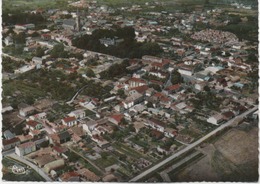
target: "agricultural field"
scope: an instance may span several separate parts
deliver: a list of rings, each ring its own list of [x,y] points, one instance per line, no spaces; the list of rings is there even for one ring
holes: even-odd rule
[[[258,179],[258,127],[246,124],[241,124],[238,128],[234,128],[230,130],[213,143],[201,149],[202,153],[206,154],[206,156],[195,163],[187,167],[178,173],[174,176],[170,176],[177,181],[187,181],[185,182],[194,181],[236,181],[251,182],[259,180]]]

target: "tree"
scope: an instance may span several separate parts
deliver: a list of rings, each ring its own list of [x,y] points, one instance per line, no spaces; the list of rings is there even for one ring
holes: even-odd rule
[[[15,35],[14,37],[15,43],[20,44],[25,44],[26,40],[26,36],[24,32],[22,32],[20,33]]]
[[[209,92],[210,92],[210,87],[209,86],[205,86],[204,89],[204,91]]]
[[[65,58],[69,55],[68,54],[64,49],[64,45],[62,44],[58,44],[54,46],[51,52],[51,57],[56,58]]]
[[[44,54],[44,49],[40,47],[37,47],[35,54],[37,57],[42,57]]]
[[[179,70],[174,70],[172,73],[171,83],[173,84],[173,85],[182,83],[183,81],[183,79],[181,75],[178,71]]]
[[[91,68],[87,68],[86,73],[87,76],[90,77],[95,77],[95,73],[94,72]]]
[[[125,98],[126,97],[125,93],[123,89],[119,89],[117,93],[120,97],[121,98]]]

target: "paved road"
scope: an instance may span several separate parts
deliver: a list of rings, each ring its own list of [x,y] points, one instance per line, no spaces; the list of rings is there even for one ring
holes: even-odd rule
[[[258,109],[258,106],[256,106],[230,120],[224,124],[220,126],[211,132],[200,139],[189,145],[183,149],[169,157],[151,168],[147,170],[135,177],[130,180],[130,182],[135,182],[141,179],[147,175],[153,172],[159,168],[166,164],[172,160],[178,157],[184,153],[194,148],[203,142],[210,137],[214,135],[218,132],[231,125],[238,119],[242,118]]]
[[[47,181],[53,181],[52,179],[39,168],[35,165],[21,157],[20,157],[14,153],[13,153],[9,155],[8,156],[23,163],[29,166],[33,169],[41,176]]]

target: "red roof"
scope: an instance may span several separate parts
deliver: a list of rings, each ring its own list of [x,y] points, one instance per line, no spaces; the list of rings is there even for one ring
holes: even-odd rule
[[[36,127],[39,123],[35,121],[31,120],[26,123],[26,124],[32,127]]]
[[[145,83],[147,82],[139,78],[132,78],[128,80],[131,81],[141,83]]]
[[[77,172],[71,171],[73,172],[68,172],[63,174],[60,178],[63,180],[61,181],[66,181],[70,179],[72,177],[79,177],[80,176]]]
[[[144,86],[134,87],[136,88],[131,88],[131,90],[136,90],[137,92],[142,94],[145,93],[145,92],[149,87],[145,85]]]
[[[67,149],[59,146],[54,146],[53,149],[54,150],[59,153],[63,153],[67,151]]]
[[[154,80],[149,81],[154,84],[157,84],[161,86],[162,84],[163,86],[163,82]]]
[[[35,146],[35,143],[33,142],[28,142],[21,144],[17,147],[25,149],[31,147]]]
[[[111,118],[117,121],[117,122],[121,122],[122,118],[123,120],[124,115],[120,114],[116,114],[118,115],[113,115],[109,117]]]
[[[69,117],[63,118],[63,121],[67,123],[69,122],[76,121],[76,119],[73,115],[73,117]]]
[[[166,90],[173,91],[179,89],[181,86],[179,84],[175,84],[175,85],[170,86],[166,88]]]
[[[20,139],[16,137],[13,138],[8,140],[3,140],[3,144],[4,146],[7,145],[12,144],[18,142],[20,142]]]
[[[156,97],[161,98],[165,96],[164,94],[158,92],[153,95]]]

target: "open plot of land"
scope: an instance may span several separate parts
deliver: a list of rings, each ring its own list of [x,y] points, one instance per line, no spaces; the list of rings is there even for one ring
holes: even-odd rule
[[[170,177],[175,181],[240,181],[258,181],[258,128],[250,125],[241,125],[237,128],[232,129],[226,133],[222,136],[216,142],[209,145],[202,149],[201,151],[207,155],[207,156],[190,166],[181,171],[176,175]],[[245,126],[242,129],[241,126]]]
[[[27,170],[27,172],[26,174],[22,174],[18,175],[14,174],[11,170],[11,168],[13,165],[17,165],[21,166],[26,167],[26,165],[20,163],[13,160],[7,158],[3,158],[2,162],[3,168],[2,167],[3,178],[1,179],[8,181],[44,181],[44,179],[33,170],[31,169]]]

